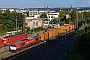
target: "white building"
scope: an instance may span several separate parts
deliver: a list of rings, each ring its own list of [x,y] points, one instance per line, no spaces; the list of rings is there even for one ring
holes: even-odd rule
[[[41,11],[37,10],[32,10],[30,11],[29,12],[29,17],[32,16],[34,17],[36,15],[41,15],[43,13],[48,13],[48,11],[46,10]]]
[[[28,16],[27,12],[29,11],[27,10],[22,10],[18,9],[17,8],[16,13],[20,13],[26,16],[27,17]]]
[[[10,12],[14,12],[16,10],[12,9],[8,9],[4,8],[6,9],[0,9],[2,12],[3,14],[6,10],[10,10]]]
[[[48,13],[47,16],[50,21],[55,18],[58,18],[59,13],[58,13],[52,12],[54,13]]]

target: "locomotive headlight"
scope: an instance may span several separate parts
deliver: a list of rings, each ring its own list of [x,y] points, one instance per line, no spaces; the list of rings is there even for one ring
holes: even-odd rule
[[[5,40],[7,39],[2,39]]]
[[[3,42],[6,43],[6,41]]]
[[[28,45],[28,42],[27,43]]]
[[[11,51],[12,50],[16,50],[16,47],[14,47],[10,46]]]

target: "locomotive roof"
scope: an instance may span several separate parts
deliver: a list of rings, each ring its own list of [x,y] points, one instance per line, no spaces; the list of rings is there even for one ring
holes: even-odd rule
[[[19,40],[13,43],[13,44],[17,44],[23,42],[27,40],[33,39],[34,38],[38,36],[31,36],[33,37],[29,37],[25,39],[21,40]]]
[[[23,34],[25,33],[21,33],[19,34],[13,35],[2,37],[4,38],[13,37],[18,36]]]
[[[24,40],[19,40],[13,43],[13,44],[17,44],[25,41],[28,39],[22,39]]]

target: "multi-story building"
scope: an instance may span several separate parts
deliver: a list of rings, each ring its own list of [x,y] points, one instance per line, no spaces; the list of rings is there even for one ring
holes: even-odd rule
[[[32,10],[30,11],[29,12],[29,17],[33,17],[37,15],[39,15],[39,16],[43,13],[47,13],[49,12],[45,10],[41,11],[37,10]]]
[[[42,25],[42,19],[38,18],[32,18],[34,17],[30,18],[32,17],[28,17],[25,19],[26,25],[26,27],[30,27],[30,29],[37,28],[37,27],[41,27]]]
[[[53,13],[48,13],[47,16],[49,20],[50,21],[55,18],[58,18],[59,13],[51,12]]]
[[[33,11],[29,11],[29,17],[35,17],[33,16],[38,14],[38,11],[36,10],[31,10]]]

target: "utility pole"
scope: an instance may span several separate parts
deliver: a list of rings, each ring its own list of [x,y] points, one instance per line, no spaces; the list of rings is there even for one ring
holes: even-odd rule
[[[76,11],[77,19],[77,23],[76,21],[77,25],[76,27],[78,30],[78,11]]]
[[[58,27],[58,18],[56,19],[57,21],[57,29]]]
[[[51,15],[52,21],[52,29],[53,27],[53,15],[51,11],[51,13],[52,17]]]
[[[60,19],[59,21],[59,26],[60,24]],[[60,16],[60,12],[59,11],[59,16]],[[59,18],[60,18],[60,17],[59,17]]]
[[[25,24],[25,15],[23,13],[24,18],[23,19],[23,33],[27,32],[26,31]]]
[[[16,32],[17,30],[17,15],[16,17]]]
[[[43,14],[43,18],[42,21],[43,19],[42,24],[44,28],[44,12]]]
[[[83,19],[83,11],[82,13],[82,21]]]
[[[49,22],[49,17],[47,17],[48,19],[48,26],[49,28],[49,24],[50,20]],[[49,11],[47,10],[48,11],[47,13],[49,16]],[[48,8],[47,7],[47,9],[48,9]]]
[[[32,20],[33,24],[33,34],[34,32],[34,20]]]

